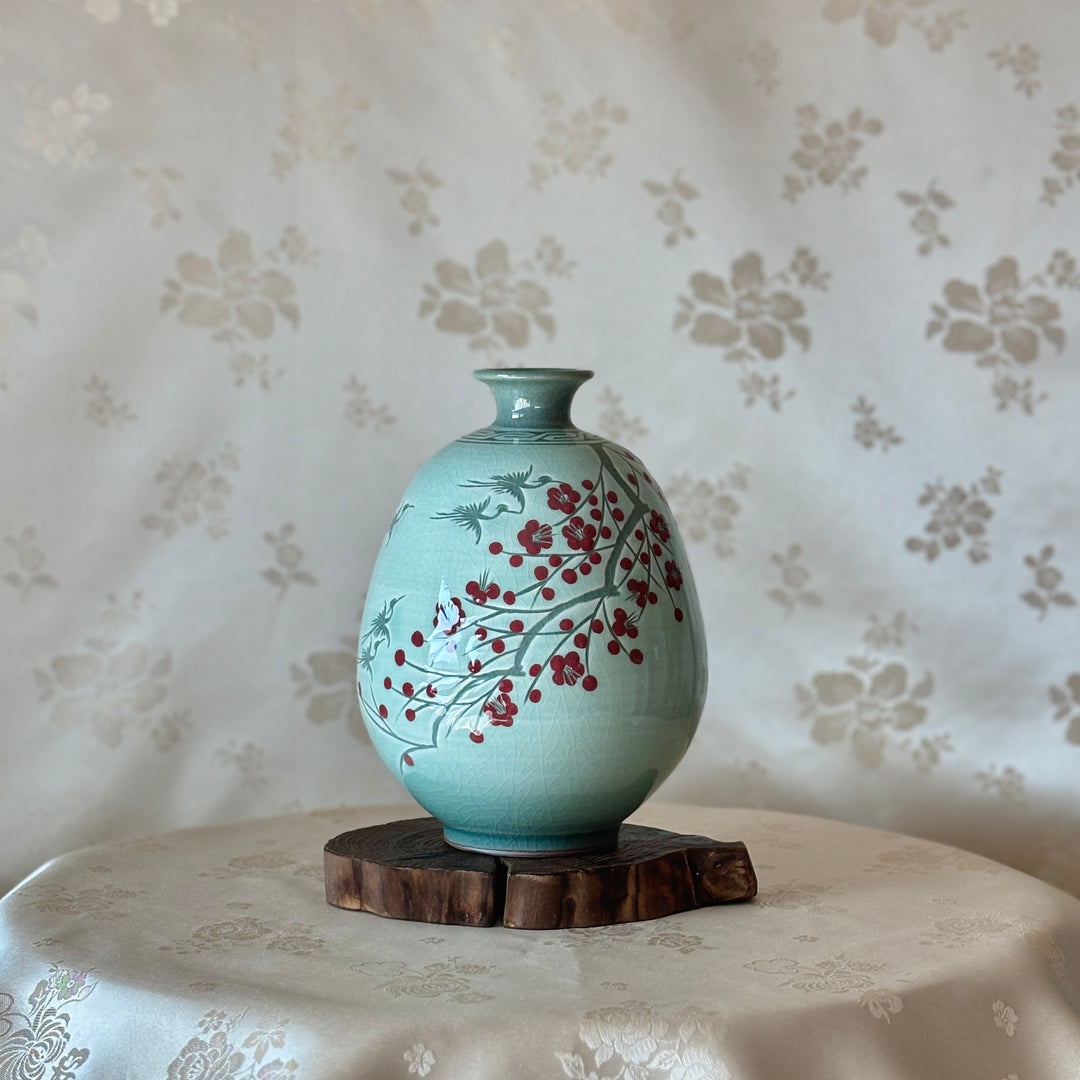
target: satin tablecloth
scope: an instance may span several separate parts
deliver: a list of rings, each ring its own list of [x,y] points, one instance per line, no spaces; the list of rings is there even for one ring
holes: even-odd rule
[[[866,828],[781,813],[651,805],[636,821],[748,843],[762,886],[755,902],[696,911],[652,922],[553,932],[478,929],[389,921],[325,904],[320,853],[325,840],[345,830],[416,813],[403,806],[326,811],[192,830],[91,848],[51,861],[0,902],[0,1072],[1,1080],[280,1080],[356,1080],[361,1077],[501,1078],[797,1080],[1063,1080],[1080,1075],[1080,901],[1033,878],[958,850]]]

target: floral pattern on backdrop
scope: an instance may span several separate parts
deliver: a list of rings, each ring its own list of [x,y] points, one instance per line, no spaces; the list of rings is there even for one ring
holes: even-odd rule
[[[1080,186],[1080,9],[1070,0],[1007,3],[697,0],[294,0],[11,0],[0,13],[0,461],[0,617],[4,728],[0,743],[1,891],[58,852],[93,842],[203,823],[334,805],[395,802],[401,791],[366,739],[354,693],[356,634],[370,568],[409,478],[440,445],[490,420],[489,396],[469,372],[489,363],[593,367],[575,407],[579,424],[625,443],[647,462],[680,523],[704,607],[711,659],[710,693],[694,749],[663,789],[664,800],[771,807],[870,823],[971,848],[1080,893],[1080,605],[1080,531],[1075,420],[1080,403],[1080,238],[1070,231]],[[560,1060],[587,1075],[605,1055],[639,1071],[656,1059],[617,1032],[648,1029],[650,1051],[694,1070],[709,1027],[687,1039],[678,1011],[646,1019],[631,1010],[624,1021],[597,1013]],[[192,1034],[187,1057],[240,1074],[289,1056],[244,1045],[251,1019]],[[903,993],[866,975],[867,1014],[895,1024]],[[403,1072],[437,1075],[439,1046],[415,1040],[397,1051]],[[505,725],[530,689],[525,682],[493,695],[485,720]],[[760,975],[800,985],[833,958]],[[562,653],[564,682],[588,690],[573,644]],[[53,973],[37,996],[77,1020]],[[552,512],[571,518],[572,492],[555,493]],[[1000,1029],[1023,1026],[1003,1002]]]

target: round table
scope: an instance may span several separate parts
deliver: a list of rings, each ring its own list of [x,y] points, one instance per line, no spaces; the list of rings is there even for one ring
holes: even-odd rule
[[[397,922],[326,905],[322,877],[322,844],[339,832],[417,814],[409,807],[339,809],[185,831],[88,848],[49,862],[0,902],[0,1076],[7,1080],[152,1080],[357,1080],[362,1077],[521,1078],[724,1080],[936,1080],[1057,1080],[1080,1075],[1080,901],[1033,878],[960,850],[863,827],[782,813],[648,804],[631,820],[676,831],[747,842],[761,888],[754,901],[702,909],[650,922],[572,930],[532,931]]]

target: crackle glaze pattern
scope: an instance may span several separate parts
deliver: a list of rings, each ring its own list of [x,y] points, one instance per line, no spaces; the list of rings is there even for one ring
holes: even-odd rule
[[[577,849],[602,844],[684,756],[701,714],[708,672],[701,618],[685,552],[661,489],[636,455],[612,442],[576,429],[569,422],[569,400],[588,372],[520,368],[477,372],[496,394],[497,421],[444,447],[414,478],[391,522],[369,588],[359,643],[358,688],[365,723],[378,752],[418,801],[443,821],[448,839],[462,847],[526,852]]]

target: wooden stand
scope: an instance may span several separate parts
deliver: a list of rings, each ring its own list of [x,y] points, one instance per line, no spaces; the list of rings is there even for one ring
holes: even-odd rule
[[[635,825],[622,825],[618,847],[610,853],[536,858],[499,857],[457,850],[445,843],[438,820],[420,817],[342,833],[324,847],[324,873],[327,902],[338,907],[369,912],[383,917],[434,923],[477,926],[503,925],[520,929],[549,929],[583,927],[654,919],[694,908],[752,898],[757,892],[757,879],[744,843],[727,843]]]

